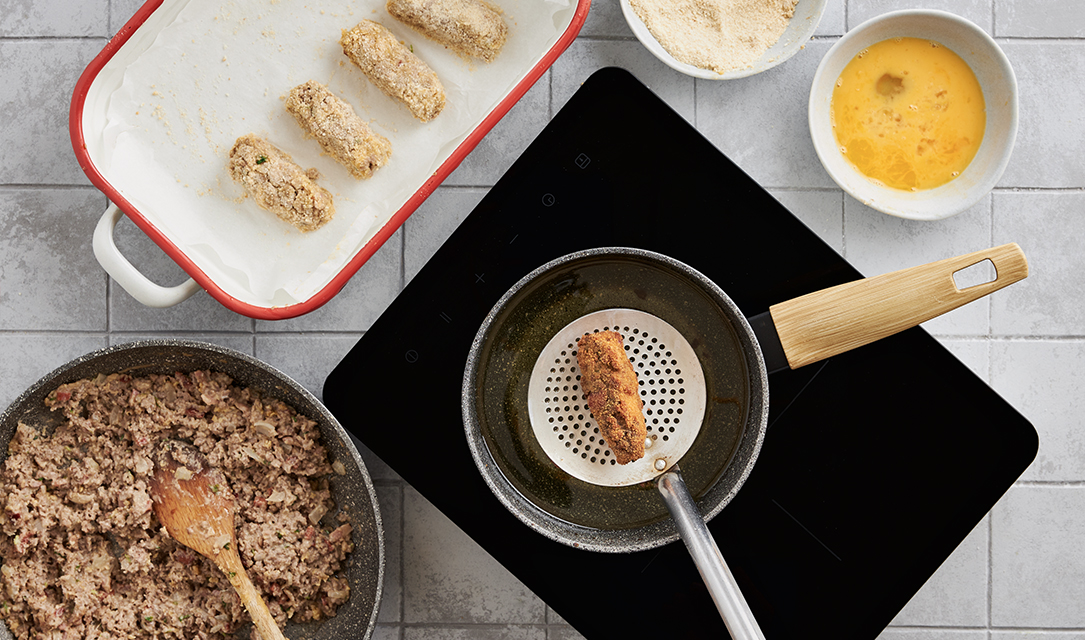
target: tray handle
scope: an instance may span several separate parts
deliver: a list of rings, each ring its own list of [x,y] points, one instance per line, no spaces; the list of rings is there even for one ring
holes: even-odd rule
[[[1025,255],[1015,242],[999,246],[887,274],[850,282],[802,296],[770,307],[770,312],[789,363],[792,369],[853,349],[912,327],[1023,279],[1029,274]],[[953,279],[954,273],[984,261],[991,260],[997,274],[992,281],[960,289]]]
[[[146,306],[156,308],[170,307],[179,304],[202,289],[191,277],[181,284],[171,287],[163,287],[151,281],[133,266],[120,252],[113,239],[113,232],[123,214],[116,204],[110,203],[95,228],[92,245],[95,257],[107,274],[135,299]]]

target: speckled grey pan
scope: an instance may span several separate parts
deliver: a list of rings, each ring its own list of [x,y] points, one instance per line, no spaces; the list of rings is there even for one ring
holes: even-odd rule
[[[348,513],[355,549],[348,557],[346,572],[351,589],[350,599],[333,618],[317,622],[288,625],[284,633],[292,640],[340,640],[345,638],[365,640],[372,634],[382,593],[384,562],[382,525],[375,491],[367,469],[345,430],[332,415],[314,396],[285,374],[248,355],[216,345],[186,340],[150,340],[116,346],[93,352],[67,363],[41,379],[15,400],[0,416],[0,460],[6,457],[8,444],[18,422],[55,428],[58,418],[44,407],[44,398],[59,385],[104,373],[126,372],[134,375],[208,369],[229,374],[238,385],[255,387],[295,408],[298,412],[316,421],[332,459],[343,462],[346,474],[331,478],[332,493],[338,507]],[[0,640],[12,640],[12,633],[0,622]],[[246,627],[239,637],[249,637]]]
[[[749,475],[762,445],[768,418],[767,367],[752,329],[740,310],[717,285],[689,266],[661,254],[632,248],[602,248],[565,255],[526,275],[500,299],[483,323],[469,353],[462,389],[463,414],[469,446],[482,476],[502,503],[531,528],[561,543],[591,551],[630,552],[656,547],[682,537],[728,630],[736,640],[764,640],[757,621],[705,523],[730,502]],[[584,424],[566,432],[559,423],[564,414],[581,421],[589,419],[587,404],[580,399],[574,341],[582,331],[619,330],[634,366],[641,367],[647,358],[652,375],[638,376],[647,414],[670,407],[683,424],[675,438],[691,426],[692,443],[668,456],[645,455],[654,460],[628,483],[618,479],[628,474],[603,453],[606,444],[588,445],[595,436]],[[656,449],[667,449],[670,431],[663,423],[649,431],[647,446],[658,436]],[[552,432],[571,436],[555,448],[544,446]],[[652,377],[662,372],[666,385],[653,384]]]
[[[753,332],[740,310],[714,282],[684,263],[653,252],[631,248],[601,248],[572,253],[545,264],[520,280],[499,300],[480,327],[469,354],[462,387],[462,408],[468,442],[476,463],[489,487],[508,509],[534,530],[563,544],[600,552],[633,552],[660,546],[679,539],[679,530],[650,482],[634,487],[592,487],[558,471],[534,439],[526,407],[528,379],[538,355],[556,332],[575,319],[600,310],[618,307],[638,309],[664,319],[696,346],[711,398],[735,397],[735,409],[725,415],[718,407],[708,410],[699,436],[681,463],[683,475],[706,521],[718,514],[733,498],[750,472],[762,444],[767,424],[768,388],[764,359]]]

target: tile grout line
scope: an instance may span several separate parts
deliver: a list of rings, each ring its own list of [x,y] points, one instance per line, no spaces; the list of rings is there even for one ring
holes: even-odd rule
[[[114,283],[112,277],[102,269],[106,279],[106,338],[107,346],[112,346],[114,337],[112,322],[112,309],[114,297],[113,294]],[[113,19],[113,0],[107,0],[106,7],[107,13],[106,28],[107,34],[113,33],[112,25]],[[108,197],[107,199],[107,208],[108,206]]]
[[[450,621],[430,621],[407,624],[383,622],[375,624],[375,629],[382,628],[394,630],[392,637],[404,640],[408,631],[426,631],[443,632],[451,630],[468,632],[477,631],[504,631],[511,627],[516,627],[542,631],[544,640],[552,636],[545,635],[549,628],[548,625],[539,623],[497,622],[463,622],[448,620]],[[575,630],[569,625],[555,625],[555,629],[563,628]],[[377,638],[379,634],[375,633],[370,638]],[[485,638],[505,636],[496,636],[484,635]],[[415,638],[428,636],[414,635]]]
[[[993,510],[988,512],[988,523],[987,566],[986,579],[987,577],[986,592],[986,614],[987,632],[988,640],[990,640],[993,618],[993,565],[994,561],[993,552],[993,539],[994,529],[993,522],[994,518]]]
[[[401,294],[405,288],[407,281],[406,256],[407,250],[407,238],[409,217],[401,227],[403,231],[400,235],[400,270],[397,297]]]
[[[1048,187],[1024,186],[997,186],[992,189],[991,194],[1080,194],[1085,193],[1085,187],[1071,186],[1054,186]],[[24,183],[9,182],[0,184],[0,191],[31,190],[38,190],[47,189],[80,191],[78,190],[100,191],[94,184],[61,183]],[[761,188],[767,190],[785,192],[835,192],[843,194],[843,190],[836,186],[798,185],[781,185],[763,184],[757,183]],[[472,184],[442,183],[438,188],[450,190],[487,190],[492,188],[493,184]],[[552,120],[553,114],[552,103],[548,107],[548,117]]]
[[[92,184],[60,183],[12,183],[0,183],[0,191],[7,190],[35,190],[46,189],[76,191],[93,191],[101,193],[99,189]]]
[[[58,35],[54,36],[44,35],[30,35],[26,36],[18,35],[6,35],[0,37],[0,42],[66,42],[99,41],[108,42],[111,36],[105,35]]]
[[[1085,43],[1085,38],[1070,36],[1022,36],[1009,35],[1005,36],[999,36],[997,40],[1019,43],[1026,43],[1030,42],[1043,43],[1070,44]]]
[[[107,346],[111,346],[113,342],[112,309],[113,298],[112,291],[114,284],[111,277],[103,269],[103,274],[106,280],[105,294],[106,298],[105,303],[105,334]]]
[[[993,322],[992,304],[987,304],[986,313],[987,311],[988,333],[985,342],[985,349],[987,357],[986,383],[993,388],[993,377],[992,362],[994,329]],[[988,246],[995,247],[995,198],[993,192],[989,200],[989,242]],[[990,616],[987,621],[990,622]]]
[[[101,330],[55,329],[28,330],[24,329],[0,329],[0,337],[31,336],[44,337],[52,335],[61,335],[90,337],[107,335],[128,336],[156,333],[179,336],[206,335],[225,337],[242,337],[252,335],[264,337],[295,337],[300,333],[304,333],[306,337],[353,337],[360,338],[366,332],[354,329],[332,330],[276,329],[250,330],[151,329]],[[1065,335],[1026,335],[1014,334],[989,336],[981,334],[948,334],[930,333],[935,339],[965,342],[1017,343],[1038,342],[1070,343],[1085,342],[1085,334]]]
[[[695,77],[693,79],[693,124],[694,128],[699,130],[698,115],[698,102],[697,98],[699,83],[699,79]]]
[[[552,121],[554,116],[553,103],[553,69],[552,66],[547,69],[547,81],[548,79],[547,87],[548,91],[547,112],[547,119],[548,123]]]
[[[0,42],[48,42],[71,41],[108,41],[113,36],[107,35],[5,35],[0,37]],[[1076,45],[1085,45],[1085,38],[1072,36],[1034,36],[1006,35],[1008,36],[997,36],[997,40],[1005,42],[1026,43],[1032,42],[1051,44],[1049,43]],[[587,42],[638,42],[635,36],[615,35],[582,35],[577,38]],[[846,29],[844,34],[820,34],[809,37],[811,42],[833,42],[847,33]]]
[[[398,563],[399,567],[400,606],[399,617],[399,640],[405,640],[406,634],[406,623],[405,619],[406,609],[406,590],[405,585],[406,571],[405,564],[406,526],[405,481],[400,480],[398,488],[399,498],[399,524],[400,534]]]
[[[847,247],[846,220],[846,198],[845,193],[841,190],[839,194],[840,198],[839,208],[840,212],[841,253],[841,254],[847,261]]]

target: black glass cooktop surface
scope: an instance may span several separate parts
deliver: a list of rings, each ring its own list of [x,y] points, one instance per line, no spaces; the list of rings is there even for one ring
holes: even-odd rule
[[[588,80],[330,375],[324,386],[324,401],[345,427],[587,638],[726,638],[726,630],[682,543],[631,554],[586,552],[552,541],[522,524],[492,495],[471,458],[461,418],[461,384],[471,342],[492,305],[520,278],[550,260],[580,249],[626,245],[663,253],[696,268],[723,288],[748,317],[765,312],[771,304],[860,277],[859,273],[630,74],[620,69],[602,69]],[[923,330],[917,328],[818,364],[770,375],[770,426],[756,466],[737,497],[708,525],[768,638],[875,638],[1033,460],[1038,442],[1033,426]]]

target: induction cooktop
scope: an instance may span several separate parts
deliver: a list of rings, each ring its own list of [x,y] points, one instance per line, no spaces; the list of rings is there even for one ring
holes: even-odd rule
[[[749,318],[765,312],[771,304],[862,276],[630,73],[612,67],[594,73],[326,379],[323,400],[346,428],[587,638],[727,638],[724,625],[681,541],[638,553],[600,553],[574,549],[536,533],[507,511],[485,484],[470,455],[461,418],[461,387],[467,355],[480,324],[498,299],[524,275],[553,259],[580,249],[625,245],[662,253],[690,265],[717,283]],[[817,364],[770,374],[770,422],[763,448],[748,482],[709,526],[767,638],[875,638],[1035,458],[1038,439],[1032,425],[927,333],[917,328]],[[361,389],[381,402],[358,402]]]

